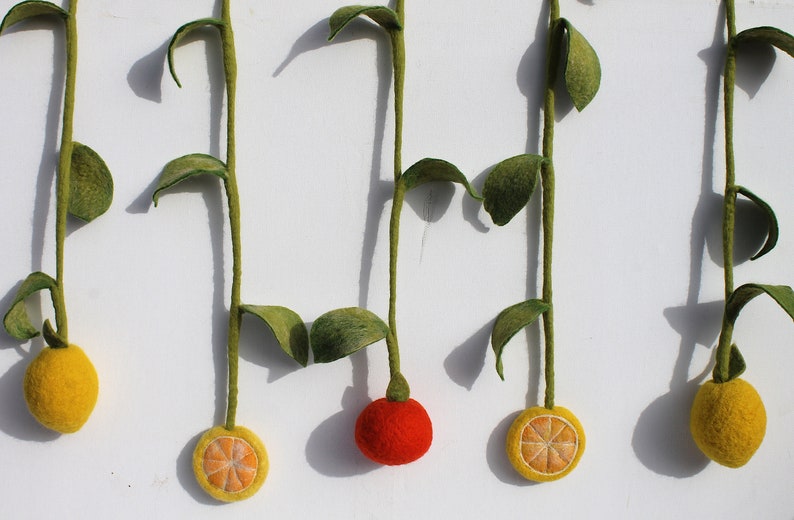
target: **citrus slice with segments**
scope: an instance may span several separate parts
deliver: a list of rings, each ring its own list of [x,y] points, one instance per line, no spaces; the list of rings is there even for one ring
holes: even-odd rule
[[[253,432],[241,426],[235,426],[231,431],[222,426],[216,426],[202,435],[194,451],[193,458],[193,469],[199,485],[212,497],[222,501],[230,502],[248,498],[257,492],[265,480],[269,466],[267,454],[263,444]]]
[[[585,445],[584,431],[580,422],[569,410],[561,407],[546,408],[542,407],[532,407],[521,413],[511,426],[508,432],[506,446],[508,458],[518,473],[530,480],[541,482],[552,481],[561,478],[574,469],[583,453]]]

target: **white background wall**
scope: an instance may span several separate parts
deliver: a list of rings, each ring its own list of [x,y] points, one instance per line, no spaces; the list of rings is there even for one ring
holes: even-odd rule
[[[243,321],[238,422],[258,432],[270,452],[271,472],[259,494],[243,503],[217,506],[196,487],[188,461],[198,434],[222,421],[225,402],[225,330],[230,261],[224,202],[217,182],[199,180],[163,197],[157,210],[148,201],[163,164],[187,152],[223,153],[223,94],[217,38],[197,38],[177,51],[182,90],[163,71],[166,42],[181,24],[217,13],[213,0],[156,1],[82,0],[79,13],[80,41],[75,138],[100,152],[115,175],[115,201],[108,213],[87,226],[71,225],[65,249],[71,339],[86,349],[101,376],[100,402],[79,434],[59,436],[44,430],[27,414],[20,388],[24,369],[43,344],[0,337],[0,493],[7,518],[214,518],[229,514],[270,518],[550,518],[794,518],[794,403],[794,326],[769,298],[758,298],[742,313],[735,336],[750,366],[745,376],[761,392],[769,414],[766,440],[749,464],[734,471],[706,461],[691,441],[687,424],[691,398],[710,370],[721,317],[720,201],[723,179],[721,84],[725,16],[718,0],[561,0],[562,11],[599,51],[603,70],[601,92],[581,115],[561,95],[556,139],[557,205],[555,264],[557,403],[574,411],[587,429],[588,448],[576,471],[556,483],[531,485],[515,474],[503,454],[505,432],[518,411],[543,399],[538,328],[516,336],[505,351],[506,382],[498,380],[488,340],[493,319],[502,308],[537,294],[538,198],[507,227],[497,229],[459,187],[432,184],[410,193],[403,218],[398,311],[404,372],[434,421],[435,440],[427,456],[405,467],[378,467],[358,453],[351,436],[356,416],[369,400],[383,396],[389,376],[383,343],[334,364],[300,368],[280,352],[264,325],[249,317]],[[326,43],[327,17],[342,4],[335,0],[270,1],[234,0],[233,11],[239,59],[239,174],[243,216],[243,301],[290,306],[308,322],[334,307],[361,305],[385,317],[387,301],[387,239],[393,126],[387,39],[361,21],[332,44]],[[407,75],[404,165],[429,156],[452,161],[481,187],[486,170],[510,155],[536,151],[547,14],[541,1],[407,1]],[[58,148],[63,62],[62,30],[53,23],[38,23],[0,37],[0,131],[2,234],[0,293],[5,309],[18,283],[32,270],[54,271],[52,176]],[[741,225],[737,282],[794,283],[794,146],[794,62],[781,52],[765,82],[742,61],[736,100],[738,180],[775,207],[783,231],[777,249],[757,262],[744,262],[764,238],[751,214]],[[766,24],[794,31],[794,1],[738,0],[739,29]],[[31,306],[50,316],[48,303]],[[3,13],[15,3],[1,0]]]

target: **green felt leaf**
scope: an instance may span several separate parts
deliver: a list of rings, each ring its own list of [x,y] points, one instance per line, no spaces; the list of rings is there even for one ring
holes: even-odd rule
[[[173,160],[167,164],[161,174],[152,197],[155,206],[158,204],[160,193],[164,190],[169,188],[185,180],[194,176],[208,174],[217,176],[225,181],[228,177],[226,166],[222,161],[210,155],[204,154],[190,154]]]
[[[175,71],[174,56],[174,49],[184,38],[194,31],[208,26],[220,29],[224,27],[225,23],[223,20],[215,18],[204,18],[187,23],[180,27],[173,36],[168,46],[168,60],[170,73],[177,85],[181,88],[182,85]]]
[[[777,218],[771,206],[759,197],[746,188],[739,186],[737,192],[755,203],[757,207],[763,211],[767,218],[768,226],[768,230],[767,239],[764,245],[755,255],[751,257],[751,261],[757,259],[764,255],[773,249],[777,243],[779,235],[779,227]]]
[[[745,30],[737,34],[732,41],[734,47],[740,45],[744,42],[766,43],[779,49],[794,57],[794,36],[774,27],[763,26],[765,27],[758,27]]]
[[[478,200],[482,199],[468,181],[464,174],[454,165],[441,159],[426,158],[419,161],[406,170],[400,178],[407,191],[429,182],[440,181],[445,181],[458,183],[464,186],[470,196]]]
[[[388,31],[402,29],[397,13],[385,6],[370,6],[352,5],[337,9],[331,16],[329,20],[330,32],[328,39],[330,41],[348,24],[358,16],[365,15]]]
[[[712,376],[715,382],[720,383],[724,383],[735,379],[745,372],[746,368],[746,363],[742,355],[737,346],[734,344],[730,346],[729,363],[729,372],[728,379],[722,381],[722,377],[719,374],[718,366],[715,366]],[[720,354],[719,348],[716,355],[719,360]]]
[[[49,320],[45,320],[43,326],[42,334],[47,344],[52,348],[64,348],[68,347],[68,341],[56,332]]]
[[[114,186],[112,175],[102,158],[93,150],[85,145],[74,142],[71,159],[70,190],[68,209],[69,213],[76,217],[88,222],[105,213],[110,206],[113,198]]]
[[[25,1],[17,4],[9,10],[0,24],[0,34],[7,28],[23,20],[37,16],[50,15],[56,15],[64,19],[68,18],[69,13],[61,8],[50,2],[35,0],[30,1]]]
[[[537,320],[541,315],[549,309],[549,305],[541,299],[532,299],[514,305],[503,310],[497,317],[494,324],[491,337],[491,341],[492,347],[496,355],[496,370],[502,380],[504,378],[502,359],[502,355],[505,345],[514,335],[525,327]]]
[[[41,272],[33,272],[23,282],[15,295],[10,307],[3,319],[4,327],[11,336],[21,340],[25,340],[30,339],[39,335],[39,330],[33,326],[28,315],[24,300],[28,297],[37,292],[46,289],[53,291],[57,290],[57,282],[52,277]]]
[[[333,310],[317,318],[311,327],[310,340],[315,362],[320,363],[331,362],[349,355],[373,343],[386,338],[390,328],[377,316],[368,310],[356,307]]]
[[[735,289],[728,298],[726,302],[726,318],[730,323],[734,323],[742,309],[750,300],[759,295],[765,293],[774,299],[787,313],[794,321],[794,292],[791,287],[780,285],[766,285],[750,283],[741,286]]]
[[[285,307],[275,306],[240,305],[241,312],[251,314],[261,319],[272,331],[284,352],[305,367],[308,362],[309,338],[306,326],[298,314]]]
[[[581,111],[592,101],[599,89],[601,78],[601,67],[599,59],[595,51],[583,35],[566,19],[560,17],[555,30],[567,32],[567,47],[562,58],[564,62],[564,73],[566,88],[577,110]],[[561,36],[555,41],[562,42]]]
[[[523,154],[505,160],[497,164],[486,178],[483,189],[484,208],[491,216],[494,223],[500,226],[507,224],[528,202],[536,187],[541,168],[547,160],[541,156],[530,154]]]

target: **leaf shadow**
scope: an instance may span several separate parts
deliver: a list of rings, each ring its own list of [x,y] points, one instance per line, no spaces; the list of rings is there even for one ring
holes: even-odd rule
[[[128,84],[133,93],[140,98],[152,101],[158,104],[162,102],[162,83],[165,67],[165,59],[168,49],[169,41],[165,41],[153,51],[135,62],[128,72],[127,79]]]
[[[756,95],[772,71],[777,56],[774,47],[766,43],[751,41],[747,41],[738,46],[736,52],[737,67],[735,76],[736,86],[746,92],[751,99]]]
[[[718,333],[722,314],[722,302],[700,302],[700,295],[704,263],[710,231],[713,227],[715,214],[715,194],[712,188],[714,164],[714,145],[717,135],[717,120],[719,113],[720,88],[725,46],[723,27],[725,8],[721,6],[717,15],[712,44],[698,54],[706,65],[704,125],[700,197],[693,213],[690,238],[690,273],[686,301],[683,306],[668,308],[663,311],[664,316],[681,337],[676,360],[669,385],[670,391],[651,402],[639,416],[632,437],[632,447],[638,460],[648,469],[662,475],[683,478],[694,476],[707,466],[708,460],[697,448],[689,433],[689,409],[700,382],[708,372],[708,368],[694,378],[688,377],[696,345],[701,344],[709,347]]]
[[[452,381],[470,391],[484,369],[488,342],[493,324],[492,320],[475,332],[472,336],[457,347],[445,358],[444,367],[448,375]]]
[[[365,474],[382,467],[365,457],[356,446],[354,436],[356,420],[361,411],[370,403],[367,381],[369,372],[367,361],[366,348],[348,357],[353,365],[352,384],[345,389],[341,402],[342,409],[325,420],[314,429],[308,438],[305,450],[306,461],[319,473],[327,476],[341,478]]]
[[[769,233],[769,228],[765,212],[754,203],[738,196],[735,205],[735,215],[733,260],[735,265],[739,265],[748,261],[761,249]],[[706,237],[706,246],[711,259],[718,267],[724,267],[722,236],[722,220],[723,196],[713,192],[705,201],[706,208],[704,218],[708,219],[705,223],[707,228]]]

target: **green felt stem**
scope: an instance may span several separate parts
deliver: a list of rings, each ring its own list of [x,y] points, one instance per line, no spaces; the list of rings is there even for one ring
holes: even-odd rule
[[[59,290],[52,292],[56,324],[58,335],[68,342],[68,323],[63,285],[64,273],[65,239],[66,234],[70,191],[71,163],[73,143],[73,131],[76,79],[77,55],[77,30],[76,17],[78,0],[71,0],[69,14],[65,21],[66,57],[66,68],[61,140],[56,188],[56,281]]]
[[[392,378],[400,372],[400,358],[396,318],[397,270],[400,219],[404,201],[406,189],[405,184],[400,181],[402,174],[402,156],[403,106],[405,70],[405,46],[403,30],[390,30],[392,53],[392,60],[394,80],[394,101],[395,125],[394,148],[394,190],[389,229],[390,250],[389,263],[389,299],[388,322],[390,331],[386,339],[390,372]],[[397,0],[395,10],[401,24],[404,28],[404,0]],[[398,396],[386,395],[388,399],[404,401],[409,398],[409,392],[404,392]]]
[[[734,250],[735,220],[737,189],[735,182],[735,163],[733,138],[734,130],[734,99],[736,68],[736,59],[735,48],[732,42],[736,35],[735,10],[735,0],[726,0],[727,51],[724,72],[724,113],[726,170],[725,189],[723,207],[723,227],[722,231],[723,239],[724,285],[726,302],[734,288]],[[717,352],[717,369],[724,381],[728,381],[733,325],[724,317],[720,335]]]
[[[555,186],[553,159],[553,150],[555,115],[555,104],[554,81],[556,69],[559,59],[559,46],[553,40],[555,36],[552,28],[560,16],[560,12],[558,0],[550,0],[550,13],[548,43],[547,47],[544,104],[544,125],[542,143],[542,154],[547,160],[542,167],[541,178],[543,192],[542,205],[543,249],[542,261],[543,265],[542,298],[549,308],[542,316],[544,332],[545,354],[545,372],[544,376],[546,385],[544,405],[547,409],[553,408],[555,388],[554,373],[554,331],[552,293],[552,256]]]
[[[224,0],[222,6],[222,19],[225,23],[221,29],[221,38],[223,49],[223,58],[227,96],[227,155],[226,160],[227,176],[224,185],[227,196],[233,260],[230,310],[227,343],[228,373],[228,389],[226,423],[226,428],[230,430],[235,427],[238,391],[239,338],[242,318],[241,303],[241,280],[242,276],[241,259],[241,225],[239,193],[236,178],[236,149],[235,138],[237,66],[233,32],[231,20],[229,0]]]

